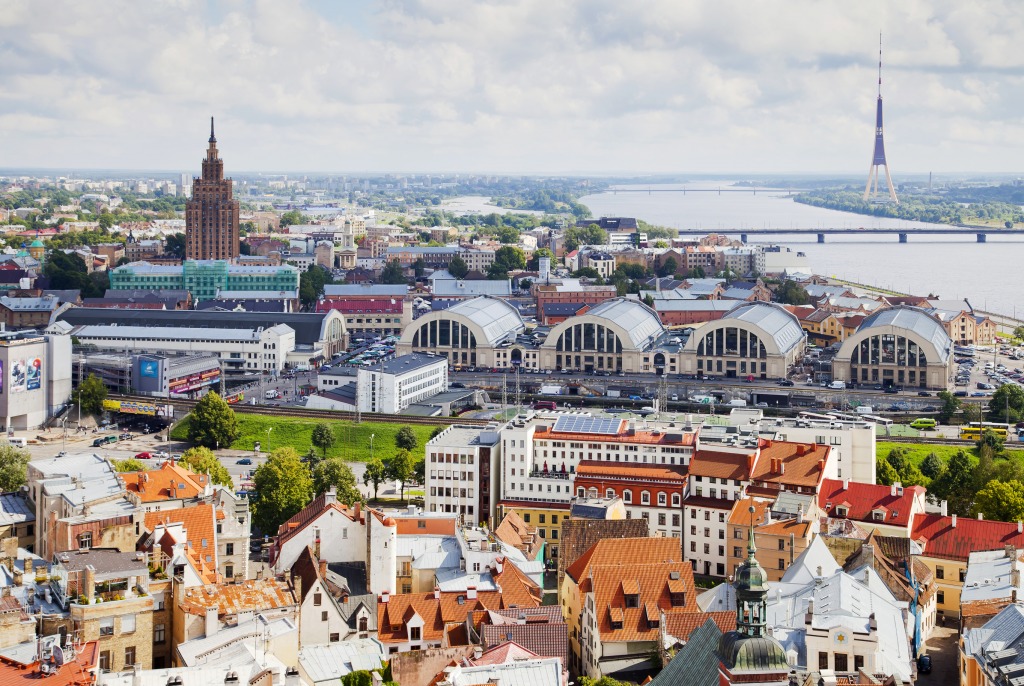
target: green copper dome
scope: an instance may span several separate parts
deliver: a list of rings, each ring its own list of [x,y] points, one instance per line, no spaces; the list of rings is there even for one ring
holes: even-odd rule
[[[788,662],[783,647],[774,637],[766,636],[750,637],[735,631],[724,634],[719,643],[718,655],[722,662],[731,672],[744,671],[775,672],[789,672],[791,668]]]
[[[30,247],[34,248],[39,247],[45,247],[45,245],[41,240],[37,238],[37,239],[33,241],[30,245]]]
[[[738,592],[768,592],[768,578],[765,571],[756,560],[751,558],[745,561],[737,570],[735,577],[735,586]]]

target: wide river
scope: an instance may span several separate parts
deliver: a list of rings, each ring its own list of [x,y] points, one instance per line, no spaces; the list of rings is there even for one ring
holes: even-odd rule
[[[826,244],[818,244],[814,228],[914,228],[922,223],[880,218],[812,207],[792,201],[785,192],[760,190],[756,193],[710,192],[681,193],[677,192],[606,192],[580,198],[595,216],[632,216],[654,224],[713,232],[776,228],[808,230],[808,237],[788,235],[751,237],[751,241],[784,245],[807,254],[813,272],[917,295],[933,295],[946,299],[968,299],[975,308],[1012,316],[1024,315],[1024,281],[1019,277],[1024,261],[1024,235],[1002,237],[989,235],[987,244],[977,243],[974,235],[910,237],[907,244],[899,244],[896,236],[826,235]],[[731,188],[728,182],[687,183],[685,188]],[[620,186],[625,189],[682,188],[678,185]]]

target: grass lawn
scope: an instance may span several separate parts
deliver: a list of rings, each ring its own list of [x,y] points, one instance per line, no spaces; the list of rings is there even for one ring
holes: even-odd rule
[[[883,441],[878,441],[876,447],[878,458],[884,458],[894,447],[902,447],[908,449],[910,460],[919,467],[928,454],[934,452],[945,462],[960,449],[964,449],[964,446],[904,443]],[[1024,461],[1024,450],[1006,450],[1008,457],[1013,460]],[[972,447],[966,447],[967,452],[977,461],[977,450]]]
[[[256,441],[260,441],[262,451],[266,452],[285,446],[293,447],[301,456],[310,450],[313,428],[321,421],[301,418],[278,418],[261,415],[249,415],[239,413],[238,418],[241,431],[239,438],[229,447],[235,449],[252,450]],[[327,452],[330,457],[338,456],[348,461],[368,461],[370,457],[370,438],[373,434],[373,454],[382,459],[390,457],[396,450],[393,438],[404,425],[394,423],[356,422],[336,420],[321,420],[331,426],[336,438],[335,445]],[[422,455],[422,450],[434,427],[412,425],[412,429],[418,439],[419,451],[413,451],[413,456]],[[171,438],[175,440],[187,440],[187,424],[191,419],[187,417],[172,430]]]

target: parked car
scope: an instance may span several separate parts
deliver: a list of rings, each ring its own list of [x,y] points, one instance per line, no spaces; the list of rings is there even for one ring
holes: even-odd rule
[[[921,397],[930,397],[931,393],[927,391],[920,391],[916,394]]]
[[[245,458],[237,459],[236,464],[241,465],[252,465],[253,463],[252,459],[247,457]]]
[[[144,460],[153,459],[153,454],[144,450],[143,452],[138,453],[134,456],[136,460],[137,459]]]
[[[927,654],[923,654],[918,657],[918,670],[919,674],[930,674],[932,670],[932,663],[931,656]]]

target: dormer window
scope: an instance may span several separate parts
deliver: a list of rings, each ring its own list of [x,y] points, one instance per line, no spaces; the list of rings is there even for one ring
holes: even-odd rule
[[[885,517],[884,511],[878,510],[874,510],[872,516],[874,521],[884,521]]]
[[[837,507],[836,510],[836,516],[839,517],[846,517],[848,512],[848,508],[844,507]]]

